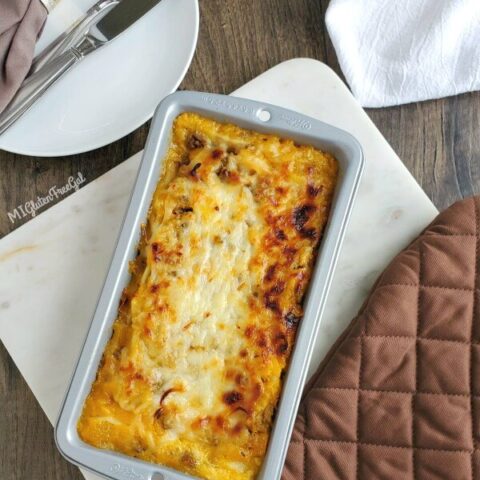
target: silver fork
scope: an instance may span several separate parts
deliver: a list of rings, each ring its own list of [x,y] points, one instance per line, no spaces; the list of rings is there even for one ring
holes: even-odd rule
[[[70,63],[62,62],[62,69],[55,65],[64,53],[72,49],[79,49],[79,55],[86,42],[89,28],[100,16],[105,14],[122,0],[101,0],[91,8],[81,18],[56,40],[42,53],[34,59],[31,70],[14,97],[7,107],[0,115],[0,135],[10,128],[30,107],[34,101],[40,97],[71,65],[74,60],[73,56]],[[52,75],[52,69],[56,73]]]

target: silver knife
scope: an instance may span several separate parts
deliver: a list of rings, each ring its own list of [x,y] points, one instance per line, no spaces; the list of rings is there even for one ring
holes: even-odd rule
[[[89,8],[87,12],[70,26],[70,27],[33,59],[32,65],[29,72],[29,76],[37,72],[53,59],[79,43],[87,33],[91,25],[100,19],[102,15],[121,1],[119,0],[99,0],[96,4]]]
[[[88,55],[108,43],[124,31],[154,7],[162,0],[122,0],[96,22],[89,27],[87,32],[81,42],[52,60],[26,80],[21,88],[12,101],[0,115],[0,135],[4,132],[34,104],[52,85],[75,65]]]

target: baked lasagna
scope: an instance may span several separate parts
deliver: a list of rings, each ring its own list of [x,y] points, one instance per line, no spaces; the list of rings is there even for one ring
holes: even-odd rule
[[[78,434],[88,444],[166,466],[208,480],[250,480],[256,477],[264,457],[284,375],[303,313],[302,304],[329,212],[338,172],[337,162],[330,154],[277,136],[258,133],[185,112],[176,118],[162,174],[153,197],[146,222],[142,228],[136,259],[130,263],[131,280],[123,292],[113,330],[78,424]]]

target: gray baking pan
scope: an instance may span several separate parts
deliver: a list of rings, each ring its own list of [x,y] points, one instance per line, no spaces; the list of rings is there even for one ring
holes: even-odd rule
[[[129,281],[128,263],[135,258],[141,223],[145,221],[153,193],[162,170],[162,162],[168,149],[173,121],[182,112],[195,112],[222,122],[228,122],[255,131],[275,134],[331,152],[339,160],[340,174],[330,216],[320,248],[314,272],[305,303],[305,313],[299,327],[272,430],[266,456],[257,480],[276,480],[280,478],[306,375],[327,295],[364,164],[363,154],[359,143],[348,133],[329,125],[295,112],[260,102],[220,95],[195,92],[177,92],[164,99],[157,109],[152,123],[143,158],[109,270],[78,362],[65,398],[55,430],[55,439],[60,452],[73,463],[112,480],[192,480],[193,477],[163,466],[142,461],[117,453],[92,447],[82,441],[77,434],[76,425],[95,376],[104,348],[110,337],[122,291]]]

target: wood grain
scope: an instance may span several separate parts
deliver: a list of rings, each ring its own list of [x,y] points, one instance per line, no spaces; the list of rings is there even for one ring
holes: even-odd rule
[[[333,48],[324,25],[324,15],[328,0],[201,0],[201,25],[198,47],[191,67],[180,88],[225,93],[230,92],[281,61],[296,57],[311,57],[325,62],[341,75]],[[438,208],[443,208],[456,200],[480,191],[480,92],[445,99],[367,112]],[[0,345],[0,480],[81,480],[81,474],[58,455],[53,441],[52,428],[4,348]],[[11,223],[6,213],[17,206],[46,193],[54,185],[63,185],[70,176],[82,172],[87,181],[91,181],[143,148],[148,130],[148,123],[126,137],[108,146],[85,154],[55,159],[26,157],[0,151],[0,238],[19,227],[23,221]]]

